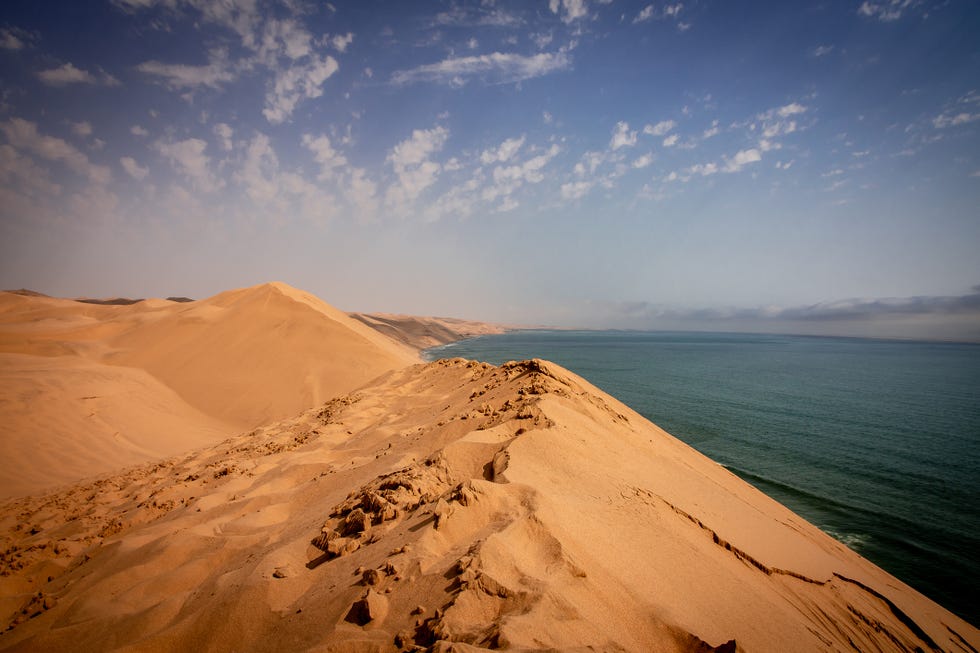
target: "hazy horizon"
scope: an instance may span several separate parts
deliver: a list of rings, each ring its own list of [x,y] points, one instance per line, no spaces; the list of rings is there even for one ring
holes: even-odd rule
[[[980,6],[967,1],[867,0],[803,7],[786,3],[658,2],[566,0],[411,3],[113,0],[96,4],[7,2],[0,13],[0,288],[27,288],[55,296],[207,297],[228,289],[280,279],[345,310],[451,316],[488,321],[569,327],[761,332],[980,341],[980,45]]]

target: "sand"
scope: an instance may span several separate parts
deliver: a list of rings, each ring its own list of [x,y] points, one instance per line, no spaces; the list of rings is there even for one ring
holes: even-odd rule
[[[0,650],[35,651],[241,651],[471,651],[485,649],[587,651],[675,651],[978,650],[980,631],[918,593],[579,377],[549,362],[528,361],[495,366],[455,359],[425,364],[404,364],[293,417],[244,432],[218,443],[88,481],[45,496],[10,499],[0,507]]]
[[[389,339],[311,295],[277,282],[218,294],[206,300],[184,303],[153,299],[127,305],[102,305],[26,294],[0,293],[0,451],[11,464],[0,467],[0,497],[36,492],[131,464],[152,460],[223,439],[247,429],[281,420],[361,385],[384,372],[419,360],[416,351]]]
[[[486,335],[499,334],[519,328],[512,325],[497,324],[442,317],[425,317],[383,313],[349,313],[350,316],[395,340],[415,349],[420,350],[451,343],[466,339]]]

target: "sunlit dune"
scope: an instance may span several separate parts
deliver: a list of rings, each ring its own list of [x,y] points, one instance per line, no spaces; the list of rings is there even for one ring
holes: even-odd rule
[[[4,480],[8,494],[80,465],[85,474],[116,470],[46,495],[11,499],[0,505],[0,649],[13,651],[110,650],[472,651],[488,649],[586,651],[672,651],[977,650],[980,632],[576,375],[547,361],[533,360],[496,366],[459,359],[420,364],[413,350],[303,292],[272,283],[188,304],[70,305],[64,300],[3,296],[4,414],[18,419],[3,445],[25,474]],[[422,320],[398,340],[409,342],[433,325]],[[151,462],[119,469],[141,455]],[[386,321],[386,333],[406,321]]]

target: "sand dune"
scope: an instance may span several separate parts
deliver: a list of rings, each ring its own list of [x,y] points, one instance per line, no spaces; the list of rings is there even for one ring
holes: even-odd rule
[[[457,359],[404,368],[292,419],[244,434],[218,445],[44,497],[9,501],[2,509],[0,650],[396,651],[400,650],[467,651],[489,648],[518,650],[675,651],[977,650],[980,632],[900,582],[585,381],[552,364],[532,361],[495,367]]]
[[[0,489],[9,496],[87,478],[50,494],[0,501],[0,650],[25,651],[394,651],[556,650],[567,651],[977,651],[980,632],[575,375],[542,360],[494,366],[457,359],[417,365],[416,348],[492,327],[439,319],[346,315],[310,295],[281,284],[266,284],[187,303],[148,299],[131,304],[82,303],[28,294],[0,293],[0,456]]]
[[[308,294],[283,284],[273,283],[224,293],[202,301],[181,303],[153,298],[130,304],[93,304],[23,292],[0,294],[0,451],[11,464],[0,467],[0,496],[19,495],[211,443],[245,430],[282,419],[355,388],[382,373],[418,361],[415,351],[382,335]]]
[[[350,316],[391,338],[419,350],[446,344],[477,336],[503,333],[514,328],[510,326],[463,320],[453,318],[423,317],[381,313],[367,314],[350,312]]]

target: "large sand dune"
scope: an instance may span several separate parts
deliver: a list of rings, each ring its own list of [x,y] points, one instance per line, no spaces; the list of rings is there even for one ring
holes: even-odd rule
[[[8,463],[0,468],[0,497],[23,494],[211,443],[259,425],[283,419],[365,383],[381,373],[418,361],[415,351],[391,340],[311,295],[277,282],[220,294],[207,300],[185,303],[151,299],[127,305],[102,305],[26,294],[0,293],[0,452]]]
[[[36,296],[0,294],[0,403],[5,491],[37,488],[150,460],[40,496],[9,499],[0,504],[0,649],[16,651],[472,651],[482,649],[589,651],[975,651],[980,647],[980,632],[575,375],[548,362],[530,361],[497,367],[458,359],[417,365],[414,351],[384,335],[407,318],[378,320],[369,327],[299,290],[269,283],[182,305],[157,299],[118,305],[85,304]],[[403,343],[432,335],[431,322],[410,322]]]
[[[222,444],[45,497],[9,502],[2,511],[3,563],[0,650],[396,651],[413,649],[469,651],[480,649],[599,651],[970,651],[980,647],[980,632],[886,573],[580,378],[539,360],[496,367],[456,359],[405,368],[293,419],[247,433]]]

